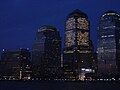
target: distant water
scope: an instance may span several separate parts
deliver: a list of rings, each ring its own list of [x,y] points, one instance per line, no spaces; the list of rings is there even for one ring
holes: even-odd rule
[[[28,82],[12,81],[0,81],[0,90],[120,90],[120,83],[112,82],[91,82],[93,83],[87,82],[88,83],[82,82],[38,82],[34,81],[32,82]]]

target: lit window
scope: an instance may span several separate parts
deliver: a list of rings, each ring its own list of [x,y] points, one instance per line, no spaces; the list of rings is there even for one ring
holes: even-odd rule
[[[75,19],[73,18],[69,18],[66,22],[66,30],[69,30],[75,28]]]
[[[115,35],[108,35],[108,37],[113,37]]]
[[[69,47],[75,44],[75,32],[73,31],[66,31],[65,33],[66,37],[65,40],[65,44],[68,48]]]
[[[89,22],[84,18],[78,18],[77,21],[78,21],[77,26],[77,28],[82,29],[89,30]]]
[[[88,37],[88,32],[84,32],[78,31],[77,34],[77,44],[80,45],[88,45],[88,39],[89,35]]]
[[[101,36],[102,38],[107,37],[106,34],[105,36]]]

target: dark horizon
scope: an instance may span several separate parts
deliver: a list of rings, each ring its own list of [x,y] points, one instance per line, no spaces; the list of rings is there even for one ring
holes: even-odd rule
[[[99,22],[99,20],[102,14],[109,10],[113,10],[117,12],[120,14],[119,8],[120,8],[119,4],[120,2],[119,0],[113,1],[115,0],[107,1],[94,1],[96,0],[90,1],[85,0],[79,1],[80,0],[73,1],[69,0],[71,1],[59,1],[55,0],[51,1],[45,0],[38,1],[26,0],[27,1],[21,0],[14,0],[8,1],[10,0],[6,0],[4,1],[0,1],[0,13],[1,11],[0,18],[0,53],[4,47],[4,49],[30,48],[31,49],[33,44],[36,33],[38,28],[44,25],[51,25],[56,27],[60,32],[62,39],[62,47],[64,44],[63,45],[64,39],[64,33],[65,21],[67,17],[67,15],[73,11],[73,10],[78,9],[87,14],[90,21],[90,32],[91,39],[93,42],[96,51],[97,39],[97,26]]]

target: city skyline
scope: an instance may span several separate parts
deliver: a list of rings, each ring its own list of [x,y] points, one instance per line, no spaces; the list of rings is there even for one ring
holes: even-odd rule
[[[57,28],[60,32],[62,37],[62,42],[64,39],[64,32],[65,28],[64,27],[67,14],[76,9],[79,9],[87,14],[90,20],[90,26],[91,36],[91,40],[93,40],[94,47],[96,48],[97,38],[96,40],[97,34],[97,27],[98,21],[101,15],[105,12],[109,10],[114,10],[119,13],[119,3],[120,1],[116,0],[115,2],[114,0],[108,1],[94,1],[96,0],[90,1],[78,1],[80,0],[72,1],[61,1],[53,0],[52,2],[50,1],[45,0],[39,1],[33,1],[31,0],[27,1],[20,0],[22,1],[17,0],[7,1],[9,0],[5,1],[0,1],[1,2],[0,9],[1,13],[0,18],[0,50],[1,52],[3,48],[7,49],[26,48],[30,48],[31,50],[34,41],[35,35],[36,32],[38,28],[44,25],[51,25],[57,27]],[[89,6],[88,4],[89,2]]]
[[[98,48],[97,46],[98,53],[94,52],[93,50],[93,46],[92,41],[90,38],[90,22],[88,17],[86,13],[83,12],[78,9],[77,9],[68,14],[66,18],[65,30],[64,34],[65,34],[64,42],[65,46],[62,53],[61,52],[61,39],[60,34],[56,27],[47,25],[43,26],[39,28],[36,34],[35,42],[33,45],[32,51],[30,56],[30,54],[29,49],[20,49],[20,53],[19,51],[14,51],[14,52],[3,50],[3,52],[1,52],[1,59],[0,63],[1,68],[0,73],[1,71],[1,80],[5,80],[9,79],[16,80],[47,80],[65,80],[76,81],[93,80],[101,81],[100,77],[101,78],[107,78],[107,82],[109,80],[120,80],[119,75],[119,55],[119,45],[120,41],[119,36],[120,17],[118,13],[116,11],[112,11],[110,10],[104,13],[101,17],[97,31],[98,31],[98,40],[97,38],[98,44]],[[104,72],[99,72],[100,69],[101,71],[101,66],[103,67],[102,71],[107,70],[104,75]],[[14,68],[14,65],[15,61],[19,62]],[[30,63],[24,63],[27,61],[31,62],[30,61],[30,59],[32,61],[30,65]],[[12,69],[9,71],[10,67]],[[24,56],[24,55],[28,55],[29,56]],[[109,57],[112,55],[110,59]],[[12,70],[16,70],[12,72]]]
[[[19,90],[23,89],[36,90],[79,90],[79,89],[86,90],[114,90],[112,89],[119,90],[120,88],[119,81],[120,83],[120,0],[99,0],[101,1],[93,0],[0,0],[0,90]]]

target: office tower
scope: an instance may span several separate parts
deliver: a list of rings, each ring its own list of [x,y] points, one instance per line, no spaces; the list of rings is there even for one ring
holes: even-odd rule
[[[4,50],[3,48],[3,52],[1,54],[1,63],[0,67],[2,68],[1,73],[2,75],[0,76],[5,77],[8,79],[30,79],[32,74],[32,68],[31,70],[32,65],[30,61],[31,57],[31,54],[28,49],[24,49],[12,50]]]
[[[32,51],[32,59],[33,63],[36,68],[37,71],[35,72],[37,72],[36,77],[39,77],[44,79],[45,78],[56,78],[58,75],[61,64],[61,39],[60,34],[55,27],[47,25],[45,25],[38,29],[38,31],[37,31],[35,40]]]
[[[84,79],[86,73],[90,73],[94,71],[93,69],[94,67],[92,65],[92,61],[94,61],[93,58],[93,45],[91,40],[90,39],[90,23],[88,19],[88,16],[84,13],[77,9],[75,10],[67,16],[65,30],[65,40],[64,45],[65,43],[64,52],[64,57],[63,55],[64,61],[64,72],[65,78],[75,79],[79,80],[80,78],[80,80]]]
[[[98,43],[97,48],[98,56],[97,54],[98,64],[98,72],[104,74],[115,74],[119,72],[120,72],[120,17],[117,12],[111,10],[106,12],[101,16],[99,23],[98,30]]]

